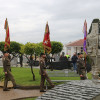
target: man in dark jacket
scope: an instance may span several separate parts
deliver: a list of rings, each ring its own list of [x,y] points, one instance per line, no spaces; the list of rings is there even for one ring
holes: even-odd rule
[[[77,57],[76,53],[74,53],[71,59],[72,60],[74,72],[76,72],[77,68],[77,61],[78,57]]]

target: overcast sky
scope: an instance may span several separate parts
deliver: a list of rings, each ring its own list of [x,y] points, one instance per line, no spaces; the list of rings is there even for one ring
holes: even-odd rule
[[[86,19],[88,27],[88,31],[91,23],[94,18],[100,18],[100,0],[0,0],[0,41],[4,41],[5,39],[5,35],[4,24],[6,17],[8,18],[8,22],[10,31],[10,37],[11,41],[16,41],[21,43],[32,42],[37,43],[43,41],[43,40],[45,29],[46,22],[48,21],[50,32],[50,37],[51,41],[59,41],[63,43],[64,44],[69,42],[72,41],[80,39],[84,37],[82,32],[85,19]]]

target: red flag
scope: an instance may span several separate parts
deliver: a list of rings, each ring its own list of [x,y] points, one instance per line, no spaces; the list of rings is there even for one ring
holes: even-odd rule
[[[43,43],[44,50],[48,53],[52,52],[51,51],[51,47],[50,36],[49,37],[50,34],[49,29],[48,22],[47,22],[45,30],[44,38]]]
[[[7,51],[10,47],[10,41],[9,28],[7,19],[6,17],[4,28],[6,31],[6,36],[5,40],[4,51]]]

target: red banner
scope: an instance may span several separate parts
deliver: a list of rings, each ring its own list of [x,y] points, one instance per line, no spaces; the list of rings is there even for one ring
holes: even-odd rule
[[[47,53],[50,53],[51,52],[51,48],[50,35],[48,23],[46,25],[44,37],[43,43],[44,49]]]
[[[7,19],[6,17],[4,28],[6,31],[6,36],[5,40],[4,51],[5,51],[9,50],[10,46],[10,41],[9,28]]]

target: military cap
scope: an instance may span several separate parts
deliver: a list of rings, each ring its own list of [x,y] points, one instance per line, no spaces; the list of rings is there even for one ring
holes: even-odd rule
[[[43,55],[45,55],[45,53],[41,53],[40,56],[41,57]]]
[[[82,54],[84,53],[78,53],[78,56]]]
[[[7,51],[4,51],[3,54],[8,53]]]

